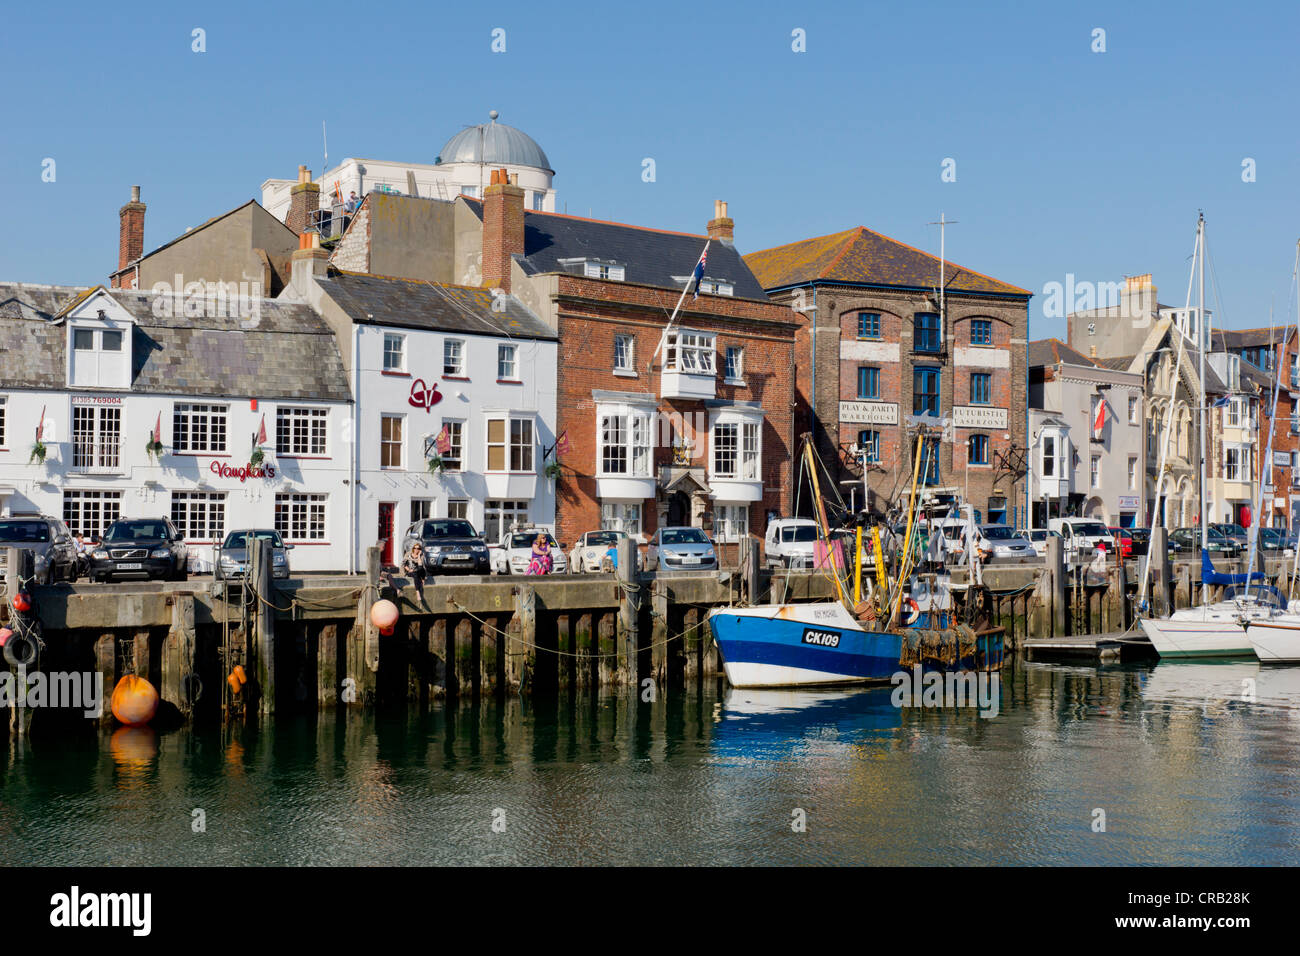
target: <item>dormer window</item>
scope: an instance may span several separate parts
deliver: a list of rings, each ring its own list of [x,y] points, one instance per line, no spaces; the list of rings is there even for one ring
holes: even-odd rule
[[[734,284],[720,280],[707,278],[702,278],[700,284],[699,291],[702,293],[708,293],[726,296],[732,296],[734,293]]]
[[[596,261],[588,260],[583,263],[583,275],[587,277],[615,281],[624,281],[625,275],[624,266]]]
[[[129,388],[129,357],[125,329],[100,326],[82,326],[72,325],[69,330],[71,341],[68,372],[70,385],[77,387]]]

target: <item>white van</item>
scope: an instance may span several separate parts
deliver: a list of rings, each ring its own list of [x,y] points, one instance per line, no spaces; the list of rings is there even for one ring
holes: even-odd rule
[[[818,534],[816,521],[806,518],[777,518],[768,523],[764,540],[765,562],[768,568],[811,569],[814,565],[814,549]]]
[[[1101,547],[1108,551],[1114,546],[1111,533],[1105,524],[1097,518],[1053,518],[1048,520],[1048,527],[1062,536],[1068,560],[1091,560],[1097,548]]]

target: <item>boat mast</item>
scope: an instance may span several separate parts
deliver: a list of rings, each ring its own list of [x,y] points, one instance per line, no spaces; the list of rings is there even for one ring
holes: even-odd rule
[[[1199,278],[1197,329],[1200,340],[1198,344],[1200,391],[1200,436],[1199,440],[1200,462],[1200,503],[1201,549],[1204,554],[1208,544],[1206,497],[1207,478],[1206,473],[1206,445],[1208,440],[1205,377],[1205,352],[1209,342],[1205,317],[1205,300],[1204,295],[1205,267],[1204,218],[1201,212],[1198,217]]]

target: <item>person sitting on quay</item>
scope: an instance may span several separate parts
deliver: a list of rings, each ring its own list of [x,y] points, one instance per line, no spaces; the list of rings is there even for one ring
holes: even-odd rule
[[[402,563],[402,571],[409,576],[422,604],[426,603],[423,589],[427,574],[424,561],[424,554],[421,542],[416,541],[411,546]]]
[[[553,559],[549,549],[549,543],[547,535],[543,533],[538,535],[532,548],[529,566],[526,573],[530,575],[544,575],[550,573],[553,563]]]

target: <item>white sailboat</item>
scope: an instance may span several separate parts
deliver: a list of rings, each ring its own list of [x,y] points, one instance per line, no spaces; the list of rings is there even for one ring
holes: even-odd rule
[[[1140,625],[1161,658],[1210,658],[1255,657],[1255,650],[1246,631],[1250,623],[1272,619],[1288,610],[1285,599],[1274,589],[1263,586],[1263,575],[1250,571],[1258,529],[1259,511],[1257,507],[1253,525],[1246,575],[1234,575],[1217,573],[1208,559],[1208,528],[1206,508],[1206,438],[1205,353],[1210,344],[1205,316],[1205,225],[1203,215],[1198,220],[1193,279],[1199,269],[1198,313],[1196,323],[1199,362],[1200,460],[1201,503],[1199,521],[1201,530],[1202,584],[1231,586],[1233,590],[1225,600],[1174,611],[1167,619],[1142,618]],[[1171,400],[1168,415],[1157,478],[1155,522],[1161,519],[1159,506],[1174,404]],[[1150,557],[1149,553],[1142,575],[1140,604],[1145,608],[1145,591]],[[1176,389],[1184,351],[1181,335],[1173,385]],[[1275,412],[1277,395],[1277,372],[1276,368],[1272,408]],[[1271,460],[1271,432],[1267,460]],[[1260,583],[1242,589],[1253,581]]]

